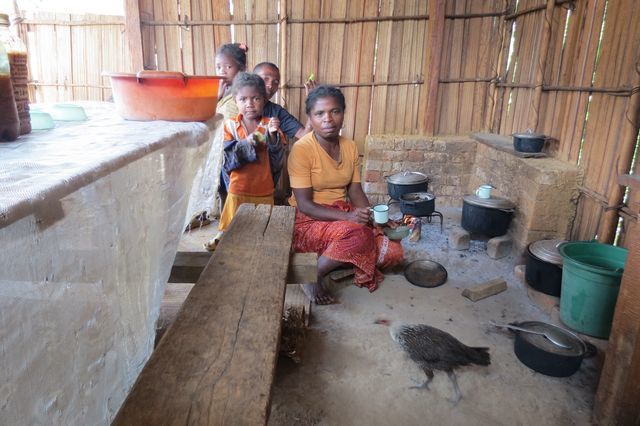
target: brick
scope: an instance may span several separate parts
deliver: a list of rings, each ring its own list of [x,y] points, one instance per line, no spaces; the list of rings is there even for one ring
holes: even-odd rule
[[[463,289],[462,295],[467,298],[474,302],[475,302],[502,292],[507,289],[507,284],[503,277],[499,277],[485,282],[481,284],[475,286],[471,288]]]
[[[487,242],[487,252],[488,256],[494,259],[499,259],[505,257],[510,254],[513,244],[512,238],[508,235],[505,235],[492,238]]]
[[[382,175],[381,171],[377,170],[367,170],[365,173],[365,181],[368,182],[377,182],[381,181]]]
[[[368,151],[367,160],[380,160],[384,159],[384,151],[380,149],[372,149]]]
[[[470,235],[467,231],[460,227],[452,227],[449,233],[449,246],[456,250],[468,250],[470,247]]]
[[[408,139],[404,141],[404,149],[413,150],[420,150],[429,151],[433,149],[433,141],[420,138],[422,139]]]
[[[367,160],[365,163],[365,170],[384,170],[383,167],[383,162],[378,160]]]
[[[422,162],[424,159],[424,152],[422,151],[412,150],[414,151],[408,151],[406,158],[409,161]]]

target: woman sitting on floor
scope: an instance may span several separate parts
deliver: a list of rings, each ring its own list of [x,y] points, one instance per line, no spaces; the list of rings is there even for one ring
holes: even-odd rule
[[[308,297],[317,304],[329,304],[335,301],[323,285],[323,278],[332,270],[350,264],[355,268],[355,284],[373,291],[384,277],[378,268],[390,267],[403,262],[403,250],[398,242],[390,241],[378,227],[373,227],[370,222],[370,204],[361,186],[358,150],[355,142],[340,136],[344,118],[345,98],[338,88],[327,86],[319,86],[307,96],[305,107],[313,131],[302,138],[293,147],[287,164],[293,195],[290,199],[290,204],[297,207],[293,246],[296,253],[313,252],[319,254],[317,282],[304,284],[303,288]]]

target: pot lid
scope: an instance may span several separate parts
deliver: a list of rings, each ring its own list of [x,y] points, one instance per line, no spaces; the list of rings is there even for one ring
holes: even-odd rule
[[[543,134],[539,133],[535,133],[530,129],[528,129],[524,132],[518,133],[514,133],[512,136],[520,138],[534,138],[536,139],[541,138],[545,138],[547,137]]]
[[[424,173],[418,172],[407,171],[403,171],[387,177],[387,180],[389,183],[403,185],[424,183],[429,181],[429,179]]]
[[[529,249],[530,253],[541,260],[549,262],[558,265],[562,265],[563,259],[560,253],[558,248],[560,244],[566,242],[566,240],[558,239],[553,239],[549,240],[541,240],[534,242],[529,245]]]
[[[485,198],[481,198],[475,195],[463,195],[463,201],[471,205],[482,207],[504,210],[508,210],[515,209],[516,207],[515,203],[505,198],[497,197]]]
[[[552,333],[560,337],[570,345],[570,348],[561,347],[553,343],[543,335],[517,331],[518,337],[538,348],[551,353],[569,356],[583,356],[586,351],[586,345],[583,340],[573,333],[565,329],[548,323],[536,321],[528,321],[515,324],[519,327],[528,329],[533,331],[545,333]]]

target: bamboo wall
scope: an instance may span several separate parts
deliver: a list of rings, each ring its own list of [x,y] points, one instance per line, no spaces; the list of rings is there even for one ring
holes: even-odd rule
[[[19,26],[20,35],[27,45],[29,53],[30,93],[31,100],[37,102],[50,102],[80,99],[85,100],[107,100],[111,93],[108,79],[101,77],[102,71],[111,71],[126,70],[130,68],[130,61],[125,53],[124,18],[116,16],[79,15],[39,13],[34,15],[27,15],[25,20]]]
[[[629,172],[638,129],[638,102],[635,94],[640,81],[636,66],[640,49],[640,14],[634,13],[634,0],[519,0],[495,0],[446,0],[441,45],[432,43],[431,32],[436,30],[428,15],[438,0],[254,0],[138,0],[144,68],[183,71],[189,74],[214,74],[214,52],[220,45],[233,41],[249,44],[249,67],[266,60],[279,64],[283,75],[279,101],[304,122],[304,82],[311,71],[320,82],[339,85],[346,95],[347,105],[344,134],[358,142],[362,152],[366,134],[419,134],[424,122],[428,72],[434,68],[429,55],[440,52],[437,70],[434,134],[467,134],[481,129],[506,134],[531,128],[555,138],[552,149],[559,158],[582,165],[585,174],[572,238],[612,241],[624,188],[616,185],[617,174]],[[125,45],[123,18],[40,14],[20,26],[29,44],[33,99],[40,101],[83,99],[104,99],[109,96],[108,81],[100,77],[102,70],[133,71]],[[626,230],[636,223],[628,208],[622,207]],[[600,40],[603,18],[606,22]],[[510,47],[514,52],[508,63]]]

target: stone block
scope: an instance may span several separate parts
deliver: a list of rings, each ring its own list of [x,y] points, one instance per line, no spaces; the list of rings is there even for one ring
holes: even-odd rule
[[[377,170],[367,170],[365,173],[365,181],[368,182],[377,182],[381,181],[382,176],[381,171]]]
[[[367,156],[367,160],[383,160],[384,158],[384,153],[385,151],[381,149],[370,149],[368,152]]]
[[[467,231],[460,227],[452,227],[449,233],[449,246],[456,250],[468,250],[470,247],[470,235]]]
[[[516,265],[514,268],[514,274],[516,278],[520,283],[524,283],[525,281],[525,271],[526,265],[522,264],[520,265]]]
[[[408,151],[407,154],[406,159],[409,161],[422,162],[424,158],[424,151],[413,150],[412,151]]]
[[[367,160],[365,163],[365,170],[383,170],[383,162],[378,160]]]
[[[512,238],[508,235],[505,235],[497,237],[491,238],[487,243],[487,252],[488,256],[494,259],[499,259],[505,257],[510,254],[513,244]]]

